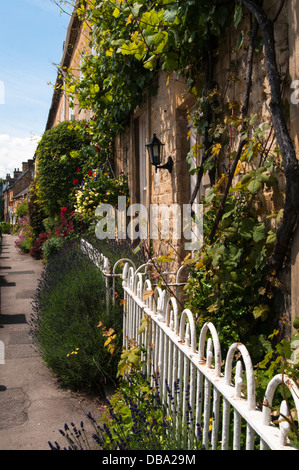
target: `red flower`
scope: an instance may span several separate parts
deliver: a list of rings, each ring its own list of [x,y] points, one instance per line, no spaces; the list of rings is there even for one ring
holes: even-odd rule
[[[61,216],[64,216],[67,210],[66,206],[65,208],[64,206],[61,210]]]
[[[100,149],[98,145],[95,146],[95,147],[98,153],[100,153]]]
[[[79,174],[81,171],[81,170],[78,166],[77,171]]]
[[[79,180],[78,179],[74,179],[73,182],[74,186],[75,185],[79,183]]]
[[[88,172],[88,175],[91,176],[92,175],[92,171],[91,168]]]

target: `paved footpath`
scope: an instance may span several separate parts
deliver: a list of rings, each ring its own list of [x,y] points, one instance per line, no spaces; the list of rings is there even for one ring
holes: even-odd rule
[[[0,290],[1,294],[0,325],[0,450],[49,450],[48,441],[54,442],[56,439],[62,446],[66,444],[59,432],[63,428],[65,423],[73,422],[79,426],[82,420],[88,429],[86,415],[89,411],[98,419],[100,403],[71,393],[58,387],[54,377],[46,367],[36,351],[31,341],[29,323],[32,310],[32,298],[34,294],[42,271],[44,267],[41,262],[33,259],[28,255],[20,254],[15,246],[16,237],[11,235],[3,235],[0,257]],[[4,345],[4,362],[1,353]]]

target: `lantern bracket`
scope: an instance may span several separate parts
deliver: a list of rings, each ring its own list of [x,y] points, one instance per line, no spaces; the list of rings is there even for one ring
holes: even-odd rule
[[[163,165],[159,166],[156,166],[156,173],[158,168],[161,169],[167,169],[171,175],[173,167],[173,160],[171,156],[169,156],[168,159],[167,163]]]

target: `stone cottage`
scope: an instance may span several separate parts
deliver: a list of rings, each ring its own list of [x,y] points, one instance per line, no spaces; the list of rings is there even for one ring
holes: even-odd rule
[[[22,170],[15,169],[12,178],[9,173],[3,182],[3,186],[4,220],[10,223],[15,223],[16,217],[16,211],[18,206],[20,202],[27,199],[29,195],[30,185],[33,179],[34,173],[34,162],[32,158],[27,161],[22,163]]]
[[[147,220],[147,232],[148,242],[152,242],[154,253],[175,253],[176,264],[175,271],[188,252],[186,248],[186,237],[174,237],[174,227],[178,216],[173,214],[177,208],[182,212],[182,208],[189,203],[196,183],[196,176],[189,173],[190,164],[186,160],[188,153],[198,139],[192,128],[192,113],[193,99],[186,91],[186,85],[181,77],[174,75],[168,76],[161,70],[156,77],[158,92],[154,97],[145,91],[143,103],[131,114],[126,130],[115,139],[114,169],[116,175],[123,171],[128,177],[131,204],[139,204],[146,208],[148,215],[152,205],[165,205],[170,209],[166,225],[169,230],[164,240],[159,237],[150,241],[150,219]],[[296,91],[299,87],[299,6],[295,0],[289,0],[283,7],[275,26],[275,34],[278,68],[285,87],[284,99],[287,104],[289,129],[297,155],[299,155],[299,95]],[[89,46],[88,32],[83,29],[75,10],[70,22],[64,47],[61,65],[58,75],[46,128],[47,130],[65,119],[89,119],[93,116],[89,111],[80,109],[75,101],[72,108],[63,88],[65,71],[71,68],[76,74],[80,73],[80,63]],[[225,92],[227,99],[232,101],[242,99],[244,92],[244,82],[231,80],[232,66],[245,70],[245,55],[237,49],[236,31],[231,27],[221,43],[221,48],[215,61],[215,80]],[[269,83],[266,77],[266,66],[264,57],[260,53],[254,61],[251,114],[256,114],[261,122],[266,122],[270,115],[269,105],[270,95]],[[299,236],[298,229],[292,245],[291,264],[290,271],[286,274],[285,287],[286,310],[290,311],[293,318],[297,315],[299,304]],[[163,156],[160,166],[165,165],[171,156],[172,166],[171,171],[166,168],[157,168],[151,164],[147,151],[147,146],[155,135],[163,145]],[[206,194],[210,186],[209,175],[205,175],[194,202],[199,203],[202,196]],[[276,2],[269,0],[264,4],[269,14],[277,9]],[[219,177],[226,162],[220,162],[217,171]],[[265,203],[274,204],[270,195]],[[199,153],[198,160],[203,157]],[[158,232],[163,229],[161,225]]]

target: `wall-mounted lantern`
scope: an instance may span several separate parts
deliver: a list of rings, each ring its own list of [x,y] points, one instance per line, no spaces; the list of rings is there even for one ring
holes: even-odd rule
[[[149,155],[151,164],[155,166],[155,170],[157,173],[157,169],[167,169],[171,174],[172,172],[173,164],[173,160],[169,155],[167,163],[163,165],[160,165],[162,160],[162,151],[163,145],[160,141],[156,136],[156,134],[154,134],[152,139],[150,141],[146,146],[148,150]]]

